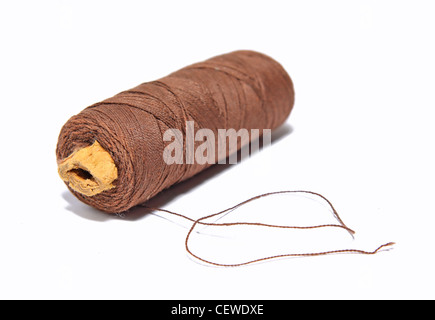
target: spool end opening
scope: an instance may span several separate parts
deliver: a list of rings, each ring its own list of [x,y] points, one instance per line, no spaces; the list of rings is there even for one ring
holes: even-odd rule
[[[70,187],[75,191],[87,196],[92,196],[111,189],[115,187],[113,183],[118,177],[117,168],[110,154],[96,141],[90,146],[82,148],[74,152],[69,156],[58,163],[58,171],[60,176],[63,181],[67,182]]]

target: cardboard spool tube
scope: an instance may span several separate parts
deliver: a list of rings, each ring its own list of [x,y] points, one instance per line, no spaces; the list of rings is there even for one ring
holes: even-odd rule
[[[107,190],[114,188],[113,182],[118,178],[118,170],[110,154],[96,141],[92,145],[80,149],[74,152],[69,156],[58,163],[58,171],[60,176],[63,181],[67,182],[70,187],[75,191],[87,196],[93,196]]]

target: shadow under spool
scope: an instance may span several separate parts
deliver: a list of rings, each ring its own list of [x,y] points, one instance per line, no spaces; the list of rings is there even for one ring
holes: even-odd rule
[[[100,210],[111,213],[120,213],[145,202],[163,190],[200,172],[213,164],[187,163],[185,153],[182,164],[166,164],[163,158],[163,152],[168,143],[163,140],[163,133],[169,129],[176,129],[182,133],[183,145],[186,145],[186,123],[193,120],[195,132],[200,129],[209,129],[218,137],[218,129],[257,129],[261,132],[265,129],[275,129],[287,119],[294,105],[294,89],[290,77],[280,64],[266,55],[252,51],[235,51],[188,66],[156,81],[148,82],[90,106],[68,120],[60,132],[56,152],[60,175],[72,193],[80,200]],[[236,146],[229,146],[223,156],[227,157],[242,147],[239,140]],[[216,154],[215,164],[222,155]],[[201,143],[195,141],[195,147]]]

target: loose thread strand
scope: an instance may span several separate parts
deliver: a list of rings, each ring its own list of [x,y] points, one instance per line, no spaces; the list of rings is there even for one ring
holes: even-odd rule
[[[333,227],[345,229],[353,237],[354,231],[345,225],[331,202],[327,198],[320,194],[315,192],[302,190],[292,190],[290,191],[280,191],[261,194],[246,200],[234,206],[213,214],[208,215],[195,220],[185,215],[168,210],[160,208],[149,207],[145,205],[142,205],[150,210],[167,213],[183,218],[193,223],[188,232],[185,239],[185,249],[189,254],[200,261],[211,265],[223,267],[236,267],[280,258],[291,257],[301,257],[318,256],[334,254],[350,253],[370,255],[375,254],[384,248],[394,245],[394,242],[390,242],[382,245],[373,251],[367,251],[356,249],[345,249],[307,253],[290,253],[270,256],[255,259],[240,263],[230,264],[219,263],[207,260],[193,253],[190,249],[188,244],[193,231],[198,224],[208,226],[218,227],[223,226],[227,227],[244,225],[274,228],[295,229],[313,229],[318,228]],[[291,193],[304,193],[313,195],[321,198],[327,203],[332,211],[334,216],[340,224],[327,224],[311,226],[291,226],[268,224],[256,222],[232,222],[228,223],[204,222],[204,220],[218,216],[232,211],[250,202],[261,198],[279,194],[288,194]]]

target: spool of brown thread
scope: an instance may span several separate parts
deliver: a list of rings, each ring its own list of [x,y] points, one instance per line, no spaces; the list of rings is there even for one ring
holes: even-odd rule
[[[187,146],[187,122],[194,123],[194,130],[210,129],[216,137],[219,129],[259,129],[274,129],[284,122],[292,110],[294,102],[294,93],[292,81],[281,65],[268,56],[252,51],[237,51],[188,66],[159,80],[142,84],[91,106],[69,119],[62,129],[58,140],[57,155],[59,174],[73,194],[82,201],[100,210],[111,213],[120,213],[145,202],[163,190],[198,173],[211,165],[208,161],[203,164],[187,161],[187,149],[181,164],[166,164],[163,155],[167,142],[162,138],[168,129],[175,129],[182,133],[180,145]],[[357,249],[344,249],[306,253],[289,253],[259,258],[232,264],[211,261],[194,254],[189,247],[190,234],[198,224],[214,227],[249,226],[294,229],[341,228],[353,235],[354,231],[346,226],[329,200],[319,193],[309,191],[298,190],[272,192],[256,196],[225,210],[196,219],[160,208],[148,208],[154,211],[181,217],[193,223],[186,236],[185,249],[192,256],[205,263],[217,266],[232,267],[285,257],[317,256],[342,253],[354,253],[372,255],[392,246],[394,242],[385,243],[371,252]],[[291,226],[271,225],[258,222],[239,222],[227,223],[207,222],[207,220],[227,213],[249,202],[276,194],[306,194],[318,197],[326,202],[339,224],[328,224],[312,226]],[[241,148],[242,144],[240,140],[233,145],[215,154],[215,163]],[[217,139],[214,148],[219,150]]]
[[[182,164],[167,165],[162,156],[166,143],[163,139],[163,133],[169,129],[177,129],[183,133],[184,145],[186,141],[186,121],[194,121],[195,130],[206,128],[218,135],[218,129],[259,129],[261,134],[263,129],[274,129],[283,123],[291,112],[294,102],[294,91],[292,82],[288,74],[278,62],[263,54],[251,51],[236,51],[188,66],[156,81],[148,82],[118,94],[113,97],[90,106],[68,120],[61,130],[56,151],[59,173],[72,193],[80,200],[100,210],[111,213],[119,213],[144,202],[175,183],[188,179],[212,164],[187,163],[185,156]],[[224,156],[235,151],[228,148]],[[216,164],[220,155],[216,154]],[[242,147],[239,142],[236,149]]]

